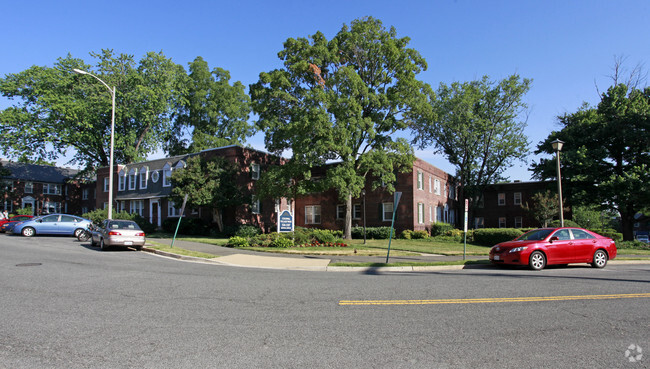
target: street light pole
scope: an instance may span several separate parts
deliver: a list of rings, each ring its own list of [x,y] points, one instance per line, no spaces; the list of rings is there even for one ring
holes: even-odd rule
[[[562,149],[564,142],[558,139],[554,140],[556,141],[551,142],[553,148],[556,152],[557,172],[558,193],[559,199],[559,211],[560,223],[561,227],[564,227],[563,207],[562,188],[561,182],[560,159],[560,152]]]
[[[76,68],[72,70],[77,74],[88,75],[93,77],[103,84],[111,92],[112,98],[112,113],[111,126],[110,145],[109,184],[108,207],[108,219],[112,219],[113,197],[113,176],[114,154],[114,137],[115,115],[116,105],[115,101],[116,95],[116,87],[111,88],[110,86],[98,77],[91,73]]]

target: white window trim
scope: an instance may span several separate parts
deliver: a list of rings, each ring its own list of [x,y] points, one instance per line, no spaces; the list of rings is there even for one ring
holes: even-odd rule
[[[305,224],[321,224],[321,206],[319,205],[309,205],[305,206]],[[318,215],[318,221],[316,221],[316,215]],[[318,209],[318,214],[316,214],[316,209]]]
[[[148,178],[149,174],[148,168],[145,166],[146,167],[142,167],[139,174],[139,183],[140,189],[146,189],[147,187]]]
[[[424,210],[424,203],[419,203],[417,204],[418,218],[418,224],[424,224],[424,215],[425,217]]]
[[[339,220],[345,219],[345,206],[347,205],[340,205],[340,204],[336,206],[336,219]],[[344,216],[341,216],[341,212],[343,215]],[[341,211],[342,209],[342,212]]]
[[[109,192],[109,177],[105,177],[104,180],[103,192]]]
[[[134,190],[137,188],[138,174],[138,170],[134,168],[129,171],[128,176],[128,189],[130,190]]]
[[[498,221],[499,223],[499,228],[506,228],[507,226],[507,221],[505,217],[499,217]]]
[[[513,196],[514,198],[513,202],[515,206],[516,205],[521,205],[522,203],[522,193],[520,192],[515,192]]]
[[[163,187],[171,187],[171,179],[172,169],[170,164],[166,164],[163,168]]]
[[[25,181],[24,192],[24,193],[28,194],[26,193],[32,194],[33,192],[33,182],[29,181],[27,181],[26,183]]]
[[[382,203],[382,221],[386,222],[387,221],[392,221],[393,206],[393,202],[386,202]],[[390,215],[388,219],[386,219],[386,213],[387,213],[386,209],[389,204],[390,204]]]
[[[118,175],[119,180],[118,181],[118,191],[125,191],[126,189],[126,170],[124,169],[120,171]]]
[[[254,214],[260,214],[260,200],[253,196],[251,204],[251,212]]]
[[[504,193],[498,193],[497,198],[498,196],[498,206],[505,206],[506,204],[506,194]]]
[[[252,180],[259,180],[260,176],[261,170],[260,164],[254,163],[252,163],[251,166],[251,176]]]
[[[353,204],[352,215],[352,219],[357,220],[361,219],[362,217],[362,213],[361,204]],[[356,216],[357,214],[358,212],[358,216]]]
[[[417,172],[417,189],[419,190],[423,190],[423,172],[419,170]]]

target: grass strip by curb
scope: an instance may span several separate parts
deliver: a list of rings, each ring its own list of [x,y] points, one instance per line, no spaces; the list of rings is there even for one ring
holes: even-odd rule
[[[184,256],[188,256],[209,259],[214,259],[220,257],[217,255],[210,254],[188,250],[176,247],[172,248],[170,246],[158,243],[154,241],[148,240],[147,241],[146,247],[157,250],[161,251],[180,255]]]
[[[457,261],[427,262],[412,262],[382,263],[376,263],[368,262],[364,263],[342,262],[338,262],[329,264],[329,266],[357,267],[392,267],[415,266],[436,266],[459,265],[488,265],[490,264],[489,260],[459,260]]]

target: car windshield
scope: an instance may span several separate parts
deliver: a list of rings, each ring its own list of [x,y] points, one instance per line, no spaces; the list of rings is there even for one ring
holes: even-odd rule
[[[108,224],[108,228],[113,229],[123,229],[140,230],[140,228],[137,224],[137,223],[130,221],[112,221]]]
[[[554,229],[537,229],[528,232],[521,236],[516,239],[522,241],[529,240],[542,240],[546,238],[553,230]]]

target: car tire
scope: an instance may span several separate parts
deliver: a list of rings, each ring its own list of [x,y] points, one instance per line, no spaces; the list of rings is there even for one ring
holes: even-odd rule
[[[529,255],[529,267],[533,270],[542,270],[546,265],[546,258],[544,254],[539,251],[535,251]]]
[[[35,231],[34,228],[30,227],[26,227],[22,229],[21,234],[26,237],[31,237],[35,235]]]
[[[84,232],[84,229],[80,228],[77,229],[76,228],[73,234],[75,238],[76,237],[78,238],[81,233]]]
[[[590,264],[595,268],[603,268],[606,266],[608,259],[607,254],[602,250],[597,250],[594,254],[592,263]]]
[[[107,251],[109,247],[109,246],[105,244],[103,237],[101,240],[100,238],[100,249],[103,251]]]

